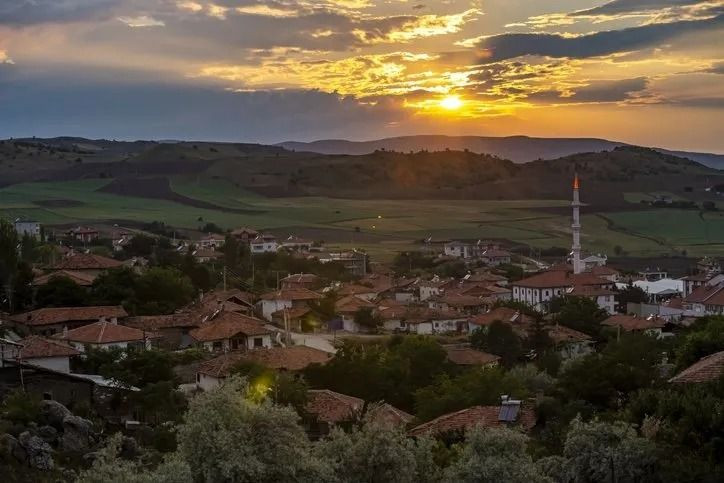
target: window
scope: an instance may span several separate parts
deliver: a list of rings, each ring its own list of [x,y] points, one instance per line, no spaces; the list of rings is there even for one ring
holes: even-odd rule
[[[44,392],[43,395],[43,399],[46,400],[51,400],[53,399],[52,394],[51,392]]]
[[[254,339],[254,348],[263,347],[263,338],[259,337],[255,338]]]

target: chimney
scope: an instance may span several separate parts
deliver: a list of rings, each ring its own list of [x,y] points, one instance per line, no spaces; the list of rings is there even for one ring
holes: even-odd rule
[[[63,338],[67,338],[68,334],[68,329],[67,325],[64,325],[62,333],[63,337]]]

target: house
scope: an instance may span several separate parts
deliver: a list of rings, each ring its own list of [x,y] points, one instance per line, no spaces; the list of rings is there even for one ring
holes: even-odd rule
[[[512,283],[512,300],[529,304],[540,311],[547,311],[549,302],[554,298],[567,295],[572,290],[577,288],[580,292],[587,290],[612,290],[615,284],[609,280],[599,277],[589,272],[573,273],[567,265],[562,267],[556,267]],[[615,300],[607,300],[601,308],[607,310],[611,307],[610,302],[615,304]]]
[[[248,315],[252,315],[254,309],[253,298],[253,294],[237,289],[224,290],[217,290],[205,293],[196,307],[192,306],[189,310],[194,310],[200,307],[202,311],[210,312],[220,309],[227,311],[236,312]]]
[[[79,226],[70,230],[66,232],[66,236],[71,239],[85,243],[89,243],[99,238],[99,231],[93,228]]]
[[[125,318],[122,325],[150,333],[156,334],[158,338],[157,342],[159,346],[169,350],[175,350],[189,347],[194,343],[190,335],[190,331],[199,326],[201,322],[201,315],[191,312],[176,313],[178,314],[150,316],[138,316]]]
[[[608,288],[600,286],[582,285],[578,285],[568,289],[567,288],[566,295],[571,296],[587,298],[595,302],[598,306],[609,314],[616,314],[615,299],[616,292]]]
[[[84,353],[88,348],[99,349],[145,349],[151,347],[151,341],[159,338],[158,335],[138,329],[121,325],[115,322],[102,321],[83,326],[54,335],[55,338],[66,342],[79,351]]]
[[[243,363],[255,363],[271,369],[281,371],[298,372],[313,364],[326,364],[332,356],[325,352],[306,346],[292,346],[288,347],[273,347],[248,351],[232,351],[202,363],[197,370],[196,381],[197,387],[204,390],[210,390],[222,384],[236,366]]]
[[[374,424],[378,424],[387,427],[397,427],[404,426],[413,420],[412,416],[388,404],[382,403],[374,403],[367,406],[362,399],[323,389],[321,390],[308,390],[307,395],[307,403],[304,409],[305,413],[305,425],[311,438],[317,439],[329,433],[334,426],[345,426],[360,420],[365,416]]]
[[[60,341],[49,338],[33,335],[17,342],[22,346],[17,356],[17,360],[30,364],[66,373],[70,373],[70,358],[80,355],[80,351]]]
[[[278,251],[279,247],[276,237],[270,234],[261,234],[257,236],[257,237],[250,241],[250,250],[252,254],[269,253],[275,253]]]
[[[232,231],[230,234],[238,240],[246,243],[250,242],[259,236],[259,232],[251,228],[246,227],[242,227]]]
[[[271,322],[276,326],[286,330],[287,329],[293,332],[315,332],[324,327],[323,321],[319,320],[310,307],[306,306],[299,306],[292,308],[285,308],[272,313],[272,318]]]
[[[400,322],[400,327],[408,332],[420,335],[424,335],[467,332],[468,328],[467,323],[467,317],[462,314],[454,312],[430,310],[428,309],[418,314],[411,317]]]
[[[348,273],[355,276],[364,277],[367,273],[368,256],[364,252],[356,250],[341,252],[321,253],[315,257],[322,263],[338,263],[342,265]]]
[[[466,259],[477,258],[479,254],[479,247],[474,244],[457,241],[452,241],[444,245],[444,255],[450,257]]]
[[[38,335],[51,335],[66,329],[74,329],[94,322],[103,321],[114,323],[128,316],[127,312],[120,306],[94,306],[90,307],[69,307],[43,308],[28,312],[9,316],[8,324],[21,329],[26,333]]]
[[[208,233],[208,234],[199,239],[196,243],[196,246],[201,249],[211,250],[215,250],[223,247],[225,240],[225,236],[215,233]]]
[[[459,366],[474,367],[492,367],[497,366],[500,359],[499,356],[474,349],[468,346],[444,346],[449,361]]]
[[[380,294],[379,290],[371,286],[352,283],[345,283],[337,290],[337,294],[342,297],[353,296],[369,301],[376,299]]]
[[[490,272],[486,270],[484,271],[477,271],[473,273],[469,273],[463,277],[462,281],[463,285],[470,283],[481,283],[487,285],[497,285],[503,287],[508,284],[508,279],[501,275],[495,274]]]
[[[718,276],[696,288],[687,296],[683,299],[682,306],[688,315],[699,317],[709,315],[715,315],[724,314],[724,281],[720,281]]]
[[[484,250],[480,257],[483,262],[484,263],[489,266],[497,266],[511,263],[512,255],[509,251],[496,248],[492,248]]]
[[[487,301],[480,297],[469,295],[449,293],[444,294],[432,297],[428,300],[428,306],[432,309],[444,311],[456,311],[463,314],[472,315],[476,314],[487,308],[490,304],[490,300]]]
[[[530,317],[513,308],[501,306],[493,309],[485,313],[473,317],[468,320],[469,328],[471,332],[478,328],[488,328],[493,322],[500,321],[515,326],[521,326],[532,322]]]
[[[223,253],[212,248],[198,248],[193,251],[192,254],[196,261],[200,263],[208,263],[216,261],[225,258]]]
[[[78,285],[84,287],[88,287],[92,285],[97,276],[92,273],[82,271],[64,270],[57,270],[34,278],[32,282],[33,287],[37,287],[45,285],[53,279],[58,278],[66,278]]]
[[[281,247],[288,250],[297,251],[307,252],[311,250],[313,243],[311,240],[305,239],[292,235],[291,234],[288,238],[282,241]]]
[[[724,350],[704,357],[669,380],[670,383],[681,383],[685,384],[696,383],[705,383],[715,381],[721,378],[724,373]]]
[[[682,280],[667,278],[664,278],[653,281],[643,280],[637,280],[632,282],[632,285],[641,289],[649,296],[649,300],[653,302],[657,302],[675,297],[681,296],[685,289],[685,282]],[[624,284],[618,284],[619,289],[624,289],[628,286]]]
[[[614,328],[621,331],[628,332],[637,332],[644,333],[658,337],[664,336],[662,330],[665,325],[665,321],[657,317],[648,317],[644,318],[633,315],[616,314],[602,321],[601,325]]]
[[[296,274],[290,275],[280,280],[281,288],[284,289],[304,289],[313,290],[319,288],[322,282],[319,276],[309,273],[300,273]]]
[[[20,239],[27,235],[35,239],[40,239],[41,235],[41,227],[39,222],[32,220],[19,218],[14,221],[14,227],[17,234]]]
[[[355,320],[356,314],[363,309],[368,309],[374,311],[377,307],[376,305],[363,298],[353,295],[349,295],[338,300],[335,304],[335,312],[341,317],[344,331],[356,333],[359,332],[364,332],[368,330],[367,328],[359,326]]]
[[[476,406],[444,415],[415,427],[408,432],[412,436],[419,436],[428,435],[436,437],[452,437],[456,439],[463,436],[466,431],[475,427],[488,428],[506,426],[517,427],[526,432],[531,430],[536,422],[536,416],[532,409],[523,406],[521,401],[509,399],[506,395],[501,397],[501,406]]]
[[[445,290],[456,287],[458,283],[454,278],[447,278],[443,279],[437,276],[430,280],[418,281],[419,299],[421,301],[425,301],[434,296],[441,295]]]
[[[602,267],[606,266],[608,260],[607,255],[597,254],[591,254],[581,260],[583,264],[585,270],[591,270],[597,267]]]
[[[594,341],[591,337],[584,333],[557,324],[555,325],[546,327],[548,335],[555,345],[556,350],[563,360],[574,359],[589,354],[593,352],[593,345]]]
[[[199,327],[188,332],[193,341],[209,351],[221,351],[226,352],[234,350],[249,350],[257,348],[267,348],[272,346],[271,331],[265,327],[261,320],[233,312],[221,311],[212,318],[201,323]]]
[[[596,276],[601,278],[606,279],[614,283],[619,281],[620,275],[619,271],[611,267],[603,265],[595,265],[589,268],[589,272]]]
[[[310,290],[301,288],[302,289],[283,289],[267,293],[262,295],[260,300],[257,304],[261,309],[263,317],[267,320],[272,320],[272,313],[285,309],[303,307],[307,307],[309,302],[321,299],[321,295]]]
[[[80,271],[92,274],[97,275],[104,271],[123,266],[123,262],[103,256],[87,253],[71,253],[52,267],[51,270],[57,271],[61,270],[68,271]]]

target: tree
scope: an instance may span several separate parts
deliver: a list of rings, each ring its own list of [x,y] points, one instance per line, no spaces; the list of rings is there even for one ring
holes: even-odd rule
[[[138,279],[139,275],[130,268],[123,267],[108,270],[98,276],[94,281],[91,287],[91,303],[98,305],[121,305],[128,306],[134,296],[136,283]]]
[[[193,483],[193,476],[187,463],[179,458],[176,454],[171,455],[155,468],[150,470],[139,462],[127,460],[121,457],[122,447],[122,436],[119,432],[109,438],[105,447],[98,451],[90,469],[82,472],[76,480],[81,483]]]
[[[362,307],[355,313],[354,318],[354,322],[358,325],[372,331],[376,331],[382,324],[381,318],[374,313],[372,308],[368,307]]]
[[[569,399],[581,399],[599,408],[621,408],[630,394],[642,388],[650,387],[662,378],[658,367],[661,362],[661,355],[665,348],[665,343],[645,334],[623,334],[619,341],[610,341],[602,352],[588,355],[569,364],[559,379],[559,386],[565,392]]]
[[[329,471],[312,452],[312,447],[303,430],[297,423],[298,416],[291,408],[275,406],[269,402],[255,403],[250,400],[245,381],[237,376],[230,379],[219,388],[194,397],[178,431],[178,454],[191,467],[192,477],[198,481],[272,482],[281,481],[311,482],[329,480]]]
[[[175,389],[175,384],[169,380],[165,380],[159,382],[146,384],[141,387],[140,391],[131,393],[130,398],[135,407],[143,413],[143,420],[157,424],[169,421],[176,422],[180,420],[182,415],[186,408],[186,399],[183,393]]]
[[[600,308],[595,301],[586,297],[565,296],[555,298],[550,302],[551,306],[551,312],[556,313],[556,321],[560,324],[567,327],[587,334],[593,336],[599,336],[601,329],[600,322],[607,318],[608,315],[605,310]]]
[[[460,452],[459,458],[445,470],[443,481],[453,483],[496,483],[500,482],[521,483],[553,483],[553,481],[541,473],[527,452],[527,436],[507,428],[491,428],[487,429],[476,427],[467,433],[465,443]]]
[[[713,316],[699,319],[688,334],[684,338],[683,342],[677,347],[676,354],[677,367],[682,370],[705,356],[724,350],[724,317],[720,316]]]
[[[638,436],[634,428],[621,421],[610,423],[595,420],[585,424],[579,417],[572,421],[567,437],[563,455],[567,460],[564,465],[564,471],[570,480],[597,483],[639,481],[654,474],[654,466],[656,462],[655,445],[648,440]]]
[[[324,440],[315,445],[315,454],[329,466],[334,474],[335,480],[341,482],[382,482],[393,481],[403,483],[432,482],[439,480],[439,469],[432,460],[431,455],[434,442],[424,436],[414,441],[399,429],[387,428],[367,420],[360,428],[354,428],[348,433],[337,428]]]
[[[19,242],[17,234],[13,225],[0,217],[0,290],[5,291],[4,305],[12,309],[12,305],[13,293],[12,289],[15,275],[18,267],[18,246]]]
[[[634,286],[631,282],[623,289],[619,290],[616,296],[617,311],[621,313],[627,313],[627,303],[633,303],[635,304],[648,302],[649,296],[642,288]]]
[[[82,287],[66,276],[60,275],[53,275],[46,284],[39,287],[36,294],[36,302],[39,307],[65,307],[82,306],[86,304],[88,297],[86,290]]]
[[[239,245],[240,245],[236,238],[230,234],[227,234],[225,238],[223,249],[225,266],[231,269],[236,268],[239,264],[240,256]]]
[[[130,256],[149,257],[153,254],[157,241],[155,237],[143,234],[135,234],[128,242],[128,244],[123,248],[125,253]]]
[[[497,320],[492,322],[489,327],[481,327],[477,329],[471,334],[470,339],[472,347],[493,354],[500,356],[502,362],[505,366],[509,367],[515,364],[523,353],[521,340],[515,332],[510,324]]]
[[[190,279],[175,269],[168,269],[156,267],[149,270],[137,278],[131,303],[133,312],[138,315],[150,315],[169,314],[192,301],[195,291]]]

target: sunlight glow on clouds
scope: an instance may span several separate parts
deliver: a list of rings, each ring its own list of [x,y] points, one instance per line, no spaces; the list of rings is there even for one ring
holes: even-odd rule
[[[714,124],[705,121],[724,111],[721,39],[724,32],[724,0],[552,0],[544,2],[525,0],[432,0],[420,3],[401,0],[5,0],[0,3],[0,89],[8,100],[26,82],[62,96],[63,88],[54,78],[67,75],[66,85],[87,81],[89,90],[100,93],[108,80],[133,92],[155,86],[180,94],[184,89],[204,95],[234,96],[235,103],[252,99],[272,117],[289,114],[278,105],[284,92],[293,92],[294,106],[304,106],[303,96],[326,102],[325,127],[335,125],[334,116],[347,119],[359,108],[361,118],[380,121],[368,131],[422,132],[577,135],[616,136],[625,141],[649,140],[657,130],[627,122],[657,108],[657,128],[677,124],[680,111],[699,118],[697,138],[724,151],[723,141]],[[146,102],[138,96],[133,112],[142,120]],[[194,108],[214,119],[212,108],[201,102]],[[588,111],[598,116],[593,124],[579,121]],[[288,121],[279,117],[281,140]],[[550,117],[558,113],[559,125],[554,129]],[[367,137],[357,126],[352,136]]]

